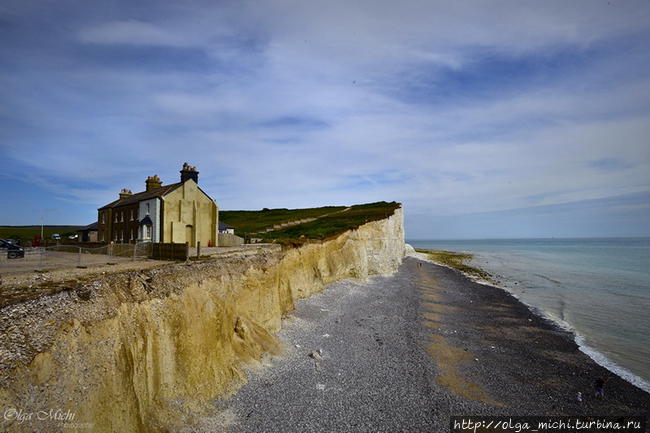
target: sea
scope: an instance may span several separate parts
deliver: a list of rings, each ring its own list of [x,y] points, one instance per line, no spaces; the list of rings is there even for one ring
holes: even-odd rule
[[[469,263],[492,274],[497,285],[507,290],[537,313],[545,316],[561,327],[572,332],[580,349],[601,365],[644,390],[650,393],[650,238],[584,238],[566,239],[553,238],[545,239],[434,240],[406,240],[415,248],[442,250],[475,254]]]

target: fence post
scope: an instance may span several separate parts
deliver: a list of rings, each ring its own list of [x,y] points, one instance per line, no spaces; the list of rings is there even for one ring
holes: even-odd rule
[[[189,258],[189,242],[186,242],[185,245],[186,246],[185,251],[185,260],[186,262]]]
[[[78,267],[82,266],[81,265],[81,252],[82,248],[80,247],[78,247]]]
[[[196,254],[197,260],[200,256],[200,251],[201,245],[200,241],[197,241],[197,252]]]

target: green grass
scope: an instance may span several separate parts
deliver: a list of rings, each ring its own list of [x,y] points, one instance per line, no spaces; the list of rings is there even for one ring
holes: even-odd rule
[[[333,212],[339,211],[346,208],[342,206],[330,206],[325,207],[302,209],[266,209],[258,211],[219,211],[219,220],[235,228],[235,233],[238,235],[261,231],[276,225],[302,219],[318,217]]]
[[[328,238],[334,237],[348,230],[357,228],[366,223],[379,220],[384,219],[392,215],[399,206],[397,202],[378,202],[361,205],[352,206],[350,210],[326,216],[305,224],[267,233],[263,235],[263,239],[299,239],[301,238],[322,240]]]
[[[0,226],[0,239],[20,239],[24,242],[33,240],[36,235],[41,235],[41,225],[35,226]],[[76,230],[84,226],[49,226],[45,225],[43,231],[45,239],[51,239],[52,234],[58,233],[63,238],[71,234],[77,234]]]
[[[470,254],[461,253],[439,250],[416,249],[417,252],[424,253],[428,255],[431,260],[458,270],[469,275],[480,278],[491,283],[491,275],[483,270],[466,264],[466,261],[471,260],[474,256]]]
[[[247,237],[257,237],[269,242],[273,241],[295,245],[311,240],[321,240],[334,237],[348,230],[356,228],[368,222],[384,219],[392,215],[400,205],[395,202],[377,202],[353,206],[348,210],[344,207],[328,207],[309,209],[298,209],[294,210],[278,209],[263,211],[230,211],[220,212],[220,220],[236,228],[236,234]],[[298,225],[265,233],[248,234],[252,231],[258,231],[276,224],[307,218],[320,217],[316,220]]]

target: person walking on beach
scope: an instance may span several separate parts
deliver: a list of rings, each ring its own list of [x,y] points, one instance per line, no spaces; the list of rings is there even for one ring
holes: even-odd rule
[[[600,398],[604,398],[604,386],[606,382],[606,380],[601,376],[600,376],[595,379],[594,384],[595,396]]]

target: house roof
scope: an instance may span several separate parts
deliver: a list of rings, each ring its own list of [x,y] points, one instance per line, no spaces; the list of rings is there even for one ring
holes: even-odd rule
[[[219,224],[219,230],[223,230],[235,228],[227,224],[220,221]]]
[[[160,187],[151,191],[145,191],[131,195],[127,197],[116,200],[98,209],[100,210],[108,208],[113,208],[137,203],[141,201],[157,197],[161,197],[172,191],[181,185],[182,185],[182,181],[178,183],[172,184]]]
[[[82,231],[98,231],[98,222],[94,222],[90,224],[75,231],[81,232]]]

